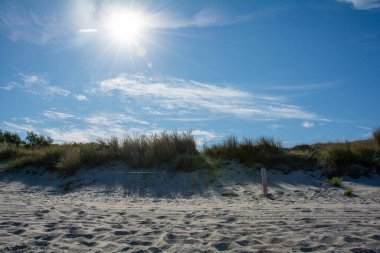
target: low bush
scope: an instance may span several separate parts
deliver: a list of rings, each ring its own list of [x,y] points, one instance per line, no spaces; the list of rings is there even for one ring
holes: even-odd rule
[[[334,177],[330,179],[329,182],[332,186],[339,187],[340,187],[343,181],[343,179],[338,177]]]
[[[346,196],[348,196],[349,197],[353,195],[353,191],[351,187],[349,187],[344,191],[343,195]]]

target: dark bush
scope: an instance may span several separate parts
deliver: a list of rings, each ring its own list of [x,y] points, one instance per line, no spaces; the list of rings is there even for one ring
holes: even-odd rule
[[[22,142],[22,141],[18,134],[7,131],[4,132],[0,130],[0,143],[3,142],[1,143],[13,144],[18,146],[23,143]]]
[[[33,132],[27,132],[27,136],[25,140],[26,146],[29,147],[33,148],[38,147],[44,147],[48,146],[53,143],[53,139],[49,137],[43,135],[39,135]]]

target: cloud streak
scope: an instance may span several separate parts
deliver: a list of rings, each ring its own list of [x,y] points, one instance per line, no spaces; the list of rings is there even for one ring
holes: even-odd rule
[[[347,3],[351,4],[354,8],[361,10],[365,10],[374,9],[380,8],[380,1],[378,0],[336,0],[339,2]]]
[[[326,82],[324,83],[307,84],[301,85],[284,85],[270,86],[263,88],[267,90],[286,91],[306,91],[319,90],[332,88],[337,86],[339,84],[336,82]]]
[[[51,41],[73,37],[81,34],[92,33],[102,33],[105,29],[104,25],[105,21],[112,11],[123,9],[125,6],[111,3],[105,4],[98,4],[94,1],[68,1],[60,10],[47,14],[36,9],[31,11],[16,3],[11,2],[10,7],[0,10],[0,28],[4,28],[8,33],[8,39],[15,42],[20,41],[24,41],[36,44],[45,44]],[[230,25],[247,21],[251,18],[251,15],[235,15],[229,12],[213,8],[203,8],[188,17],[174,13],[159,9],[149,12],[142,9],[135,10],[146,14],[146,28],[151,30],[160,29],[178,29],[191,27],[196,28]]]
[[[316,114],[309,112],[298,106],[283,103],[284,98],[246,92],[229,87],[225,87],[167,76],[159,78],[154,78],[143,75],[136,75],[122,74],[114,78],[105,80],[99,82],[97,87],[92,91],[105,95],[119,94],[121,101],[132,101],[136,104],[144,104],[145,108],[154,108],[155,115],[189,115],[211,113],[225,115],[230,115],[243,118],[255,119],[259,120],[266,119],[319,119]]]
[[[239,23],[245,22],[251,18],[251,15],[239,15],[235,16],[217,9],[213,8],[205,8],[200,10],[191,17],[187,18],[182,18],[174,17],[169,13],[156,13],[147,18],[151,19],[149,20],[150,28],[169,29],[176,29],[194,27],[198,28],[218,26],[231,25]]]

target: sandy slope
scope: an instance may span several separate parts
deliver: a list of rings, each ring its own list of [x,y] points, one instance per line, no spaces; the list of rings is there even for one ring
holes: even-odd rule
[[[342,196],[343,190],[327,186],[318,173],[303,173],[299,172],[288,175],[269,173],[271,198],[265,198],[260,195],[259,175],[237,168],[231,171],[228,167],[219,175],[202,175],[203,181],[197,173],[140,173],[127,173],[123,166],[115,164],[95,170],[83,170],[75,177],[63,179],[33,168],[14,173],[0,173],[0,252],[210,252],[356,252],[380,252],[380,177],[346,181],[344,186],[351,186],[356,195],[350,198]],[[66,188],[73,189],[66,193],[59,185],[66,184]]]

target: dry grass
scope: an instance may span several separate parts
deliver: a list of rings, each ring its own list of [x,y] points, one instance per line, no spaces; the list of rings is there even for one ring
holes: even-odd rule
[[[380,170],[380,146],[377,145],[375,132],[374,139],[342,143],[319,143],[311,145],[299,145],[289,149],[281,147],[281,143],[271,138],[247,139],[239,140],[234,135],[219,143],[209,147],[205,146],[202,152],[197,152],[195,139],[190,132],[185,133],[171,132],[172,133],[162,132],[157,134],[128,136],[122,140],[114,138],[90,143],[56,144],[43,147],[31,147],[5,143],[0,143],[0,160],[7,160],[6,169],[11,170],[28,166],[42,166],[50,170],[57,171],[70,175],[76,172],[82,166],[96,167],[115,160],[124,161],[129,165],[135,168],[153,167],[170,168],[177,170],[190,171],[199,170],[208,171],[215,170],[222,161],[234,160],[247,166],[254,167],[265,165],[268,169],[276,169],[287,173],[293,170],[302,169],[314,169],[318,164],[326,168],[326,174],[330,176],[340,176],[344,175],[359,176],[368,174],[374,169]]]
[[[134,167],[148,167],[157,166],[175,161],[179,155],[195,155],[199,152],[196,149],[196,143],[190,132],[182,133],[175,132],[171,133],[162,132],[158,134],[135,136],[125,138],[122,143],[121,152],[122,158],[129,164]]]

